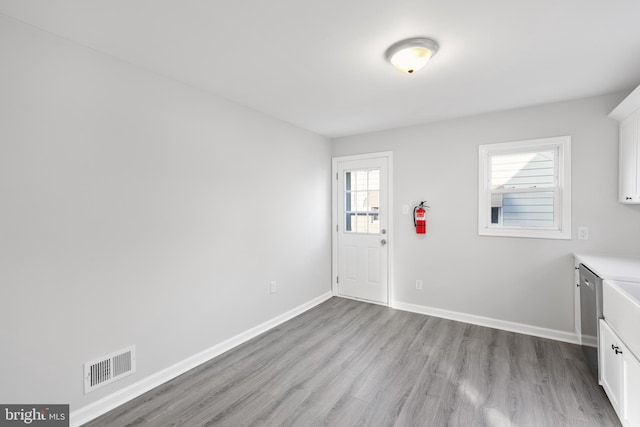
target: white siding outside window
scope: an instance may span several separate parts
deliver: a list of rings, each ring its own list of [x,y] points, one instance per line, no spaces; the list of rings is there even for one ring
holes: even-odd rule
[[[570,152],[571,136],[549,138],[484,145],[479,146],[479,235],[567,239],[571,238],[571,217]]]

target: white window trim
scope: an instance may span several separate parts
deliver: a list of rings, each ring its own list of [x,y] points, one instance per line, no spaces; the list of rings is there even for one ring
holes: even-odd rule
[[[571,136],[556,137],[501,143],[480,145],[479,150],[478,235],[485,236],[521,237],[530,238],[563,239],[571,239]],[[491,191],[489,191],[490,179],[489,173],[490,169],[489,165],[490,155],[497,153],[532,150],[543,150],[546,149],[557,149],[558,157],[556,164],[558,185],[554,199],[554,223],[558,227],[553,229],[538,229],[518,227],[491,227]],[[541,189],[531,191],[550,191],[550,189]]]

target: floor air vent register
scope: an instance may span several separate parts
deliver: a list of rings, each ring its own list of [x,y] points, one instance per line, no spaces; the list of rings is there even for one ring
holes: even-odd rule
[[[136,368],[135,346],[131,346],[126,348],[86,363],[84,365],[84,393],[86,394],[103,386],[123,378],[135,372]]]

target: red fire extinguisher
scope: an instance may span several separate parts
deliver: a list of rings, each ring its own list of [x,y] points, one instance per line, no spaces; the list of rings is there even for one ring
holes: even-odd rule
[[[414,225],[416,230],[416,234],[426,234],[426,209],[424,209],[429,207],[425,205],[426,201],[421,201],[420,204],[414,207]]]

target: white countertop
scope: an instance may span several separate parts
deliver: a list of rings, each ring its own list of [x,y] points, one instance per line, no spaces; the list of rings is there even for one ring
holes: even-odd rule
[[[600,277],[604,279],[634,282],[640,282],[640,258],[629,258],[593,255],[573,254],[578,262],[583,264]]]

